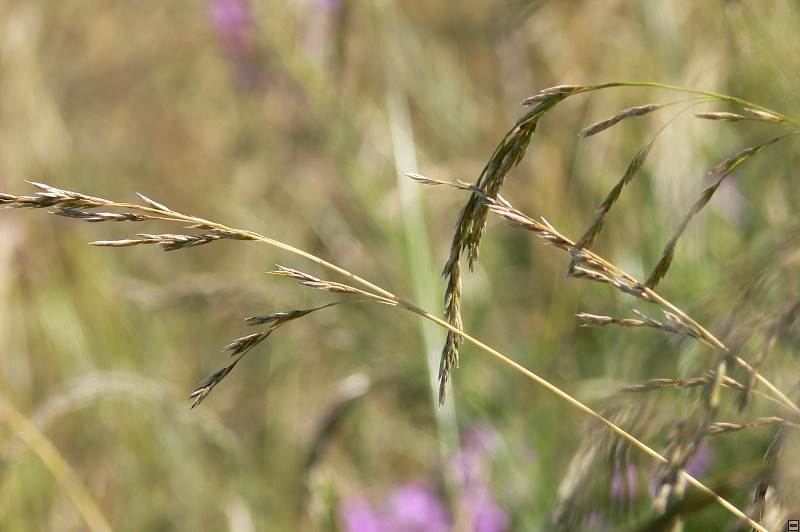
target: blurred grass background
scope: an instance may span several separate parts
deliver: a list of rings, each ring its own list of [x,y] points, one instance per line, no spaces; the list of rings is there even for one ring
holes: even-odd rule
[[[800,104],[800,6],[795,2],[720,1],[696,3],[600,0],[523,2],[349,0],[161,2],[2,0],[0,9],[0,191],[28,194],[26,179],[126,202],[141,193],[180,211],[265,234],[321,256],[411,300],[427,297],[441,313],[439,270],[447,255],[452,227],[465,196],[436,188],[403,192],[396,170],[417,171],[435,178],[473,180],[522,109],[518,103],[541,88],[564,83],[649,80],[729,93],[797,117]],[[413,480],[441,484],[456,438],[475,427],[489,428],[499,437],[484,477],[515,530],[543,529],[557,497],[557,487],[580,441],[583,417],[517,374],[470,348],[464,348],[449,409],[436,417],[427,362],[444,336],[389,308],[341,305],[285,327],[249,356],[200,408],[190,412],[185,398],[198,381],[225,363],[219,348],[247,332],[241,319],[255,314],[324,304],[327,296],[266,275],[278,263],[324,274],[295,257],[261,246],[232,241],[166,254],[151,248],[96,249],[85,242],[159,230],[151,226],[82,224],[33,212],[7,211],[0,216],[0,391],[5,409],[16,410],[50,441],[114,530],[327,530],[342,526],[339,505],[357,495],[378,505],[394,487]],[[596,407],[621,383],[653,377],[694,376],[709,364],[707,351],[650,330],[578,329],[574,312],[625,315],[632,302],[593,284],[564,280],[565,257],[491,218],[479,268],[465,283],[465,329]],[[744,166],[685,235],[662,292],[714,330],[735,307],[765,313],[797,293],[790,234],[796,227],[795,147],[785,142]],[[577,143],[579,129],[631,105],[670,101],[675,94],[633,88],[571,99],[544,119],[526,159],[508,180],[503,194],[524,212],[543,217],[575,239],[643,142],[668,116],[627,121],[602,135]],[[697,123],[684,115],[660,137],[640,178],[625,191],[595,249],[634,275],[644,277],[716,161],[772,135],[765,125]],[[68,483],[26,446],[7,414],[1,442],[0,530],[84,530]],[[758,429],[711,442],[716,475],[737,464],[757,464],[775,431]],[[786,391],[794,374],[790,353],[797,339],[790,334],[764,369]],[[688,525],[716,530],[731,517],[714,506]],[[738,295],[754,277],[767,286],[742,305]],[[749,486],[732,497],[745,508],[753,490]],[[667,390],[671,410],[686,396]],[[756,404],[756,413],[769,415],[769,405]]]

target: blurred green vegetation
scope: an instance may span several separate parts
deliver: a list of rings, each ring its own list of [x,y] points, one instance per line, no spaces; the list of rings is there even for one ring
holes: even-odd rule
[[[25,179],[121,201],[134,201],[136,191],[183,212],[269,235],[322,257],[413,301],[425,283],[436,282],[434,314],[441,312],[438,273],[448,253],[452,225],[465,198],[460,192],[423,188],[418,200],[428,234],[408,234],[397,174],[390,91],[407,104],[417,171],[435,178],[473,180],[522,109],[518,102],[548,85],[626,80],[658,81],[732,94],[796,117],[800,114],[800,4],[786,1],[620,2],[612,0],[505,2],[350,1],[250,2],[252,18],[232,23],[221,10],[227,2],[132,2],[3,0],[0,11],[0,191],[27,194]],[[249,331],[241,320],[249,315],[325,304],[331,297],[264,274],[278,263],[330,277],[299,258],[259,245],[231,241],[165,254],[151,248],[99,249],[85,242],[178,228],[119,224],[86,225],[36,212],[6,211],[0,217],[0,389],[3,404],[19,412],[51,442],[114,530],[276,530],[336,528],[338,503],[357,494],[378,502],[395,486],[417,478],[443,483],[447,422],[462,433],[474,426],[490,426],[502,439],[486,477],[516,530],[544,529],[569,462],[581,443],[585,418],[523,377],[466,346],[449,401],[456,407],[437,421],[421,326],[414,317],[385,307],[337,306],[288,325],[255,350],[196,411],[184,399],[200,380],[226,363],[220,347]],[[573,315],[581,311],[625,317],[634,302],[601,286],[563,278],[568,258],[491,217],[478,269],[464,281],[465,330],[599,409],[622,383],[657,377],[701,376],[712,360],[709,350],[651,330],[579,329]],[[685,234],[661,292],[712,330],[750,328],[797,296],[795,239],[799,190],[794,184],[798,150],[790,139],[742,166]],[[634,119],[578,143],[579,129],[631,105],[672,101],[677,95],[648,89],[620,89],[568,100],[544,119],[525,160],[509,177],[503,194],[525,213],[545,217],[565,234],[576,238],[643,142],[672,115]],[[660,137],[642,173],[624,193],[595,249],[637,277],[644,278],[713,165],[737,150],[773,137],[769,124],[693,122],[685,112]],[[86,525],[71,497],[75,492],[8,423],[1,429],[0,530],[84,530]],[[775,429],[759,428],[710,439],[715,477],[759,464]],[[785,391],[792,387],[796,330],[789,328],[762,371]],[[662,390],[664,427],[696,397],[696,392]],[[709,506],[686,529],[719,529],[733,518],[718,506]],[[725,422],[774,414],[769,402],[755,400],[744,416],[726,407]],[[730,500],[747,509],[754,485],[735,488]],[[353,382],[369,385],[354,398],[346,391]],[[651,463],[641,456],[643,492]],[[640,499],[633,518],[648,506]],[[434,263],[424,260],[426,241]]]

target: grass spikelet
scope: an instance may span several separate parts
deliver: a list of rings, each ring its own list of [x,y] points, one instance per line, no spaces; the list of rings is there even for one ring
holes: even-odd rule
[[[631,393],[647,392],[666,388],[689,388],[706,385],[709,379],[703,378],[677,379],[667,378],[657,378],[655,379],[649,379],[643,382],[618,388],[618,392]]]
[[[538,94],[525,99],[522,103],[523,106],[528,106],[545,101],[546,101],[554,96],[567,96],[578,92],[589,88],[581,85],[580,85],[560,85],[541,90]]]
[[[140,193],[136,193],[146,204],[155,209],[166,212],[175,212],[162,204],[155,201],[147,197]]]
[[[644,145],[639,151],[629,165],[623,177],[612,189],[607,195],[595,211],[595,217],[577,241],[576,246],[580,248],[591,248],[604,225],[608,214],[611,208],[619,198],[623,188],[631,182],[634,177],[642,167],[654,143],[655,137]],[[571,262],[568,271],[571,274],[576,263]]]
[[[713,167],[709,173],[713,176],[717,176],[724,177],[731,173],[737,166],[758,154],[769,146],[789,135],[797,134],[795,131],[769,140],[761,144],[746,148],[728,157]]]
[[[709,173],[716,180],[701,192],[679,224],[663,251],[662,255],[645,282],[645,286],[649,288],[655,288],[668,271],[674,256],[675,250],[678,240],[683,233],[694,216],[698,214],[710,200],[722,182],[737,166],[753,157],[769,146],[793,133],[789,133],[772,139],[764,143],[744,149],[728,157],[713,167]]]
[[[601,132],[613,126],[621,121],[629,118],[648,114],[658,110],[665,106],[661,104],[648,104],[645,105],[629,108],[619,112],[613,116],[598,122],[591,124],[579,132],[579,138],[585,138]]]
[[[754,116],[758,119],[763,121],[775,123],[784,123],[784,120],[780,117],[770,112],[763,110],[751,108],[745,108],[744,110]]]
[[[245,322],[249,325],[256,325],[271,324],[266,330],[238,338],[224,347],[222,351],[229,351],[231,357],[237,357],[234,362],[205,378],[190,395],[189,399],[193,400],[191,408],[194,408],[200,404],[216,385],[220,383],[234,368],[239,361],[251,350],[265,340],[276,330],[283,325],[317,311],[340,304],[349,303],[354,301],[339,301],[313,308],[275,312],[246,318]],[[285,268],[293,274],[306,275],[298,270]]]
[[[540,119],[551,109],[565,98],[584,87],[576,85],[549,88],[522,103],[533,107],[521,116],[499,144],[477,180],[476,187],[463,207],[456,222],[450,252],[442,274],[447,283],[444,314],[448,323],[459,329],[462,322],[460,301],[461,269],[459,264],[462,254],[466,250],[470,272],[478,262],[480,241],[484,232],[488,210],[482,199],[483,195],[492,198],[496,198],[509,171],[522,160],[534,135]],[[444,391],[451,371],[458,366],[458,341],[449,334],[442,352],[440,366],[440,404],[444,404]]]
[[[102,212],[89,212],[75,208],[61,207],[52,213],[58,216],[80,219],[92,223],[108,221],[122,222],[127,221],[144,221],[150,219],[143,215],[127,212],[122,213]]]
[[[728,112],[705,112],[701,113],[694,113],[691,117],[705,120],[720,121],[737,121],[748,120],[748,117],[739,114]]]
[[[339,293],[356,294],[368,296],[375,296],[372,293],[338,282],[323,280],[298,270],[278,265],[279,270],[268,272],[272,274],[282,276],[287,276],[298,280],[300,284],[312,288],[335,293]]]
[[[241,359],[241,357],[232,363],[224,368],[210,375],[198,384],[198,387],[190,394],[189,399],[192,400],[191,407],[193,409],[199,405],[208,395],[215,386],[220,382],[231,372]]]
[[[114,204],[111,201],[93,197],[78,193],[59,189],[39,182],[29,181],[30,184],[42,190],[34,196],[19,196],[8,194],[0,194],[0,205],[9,208],[43,208],[55,206],[66,208],[91,208],[100,206]]]

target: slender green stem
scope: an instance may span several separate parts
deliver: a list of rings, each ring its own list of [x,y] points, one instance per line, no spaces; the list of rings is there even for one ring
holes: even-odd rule
[[[722,101],[733,103],[772,114],[786,124],[800,127],[800,121],[794,119],[768,108],[746,100],[732,96],[708,91],[691,88],[653,82],[610,82],[610,83],[588,86],[582,88],[575,91],[571,95],[602,90],[609,88],[622,87],[648,87],[699,95]]]

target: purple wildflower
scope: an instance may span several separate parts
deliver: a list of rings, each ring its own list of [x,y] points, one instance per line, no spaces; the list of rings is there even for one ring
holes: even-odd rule
[[[223,51],[226,55],[234,57],[248,56],[253,50],[251,33],[254,27],[254,20],[250,6],[246,0],[210,0],[209,15],[214,26],[219,35]]]
[[[499,444],[499,437],[493,430],[483,427],[472,428],[466,436],[462,447],[453,458],[450,465],[454,479],[458,486],[457,504],[455,522],[433,486],[424,482],[411,482],[398,487],[392,492],[387,503],[375,507],[363,498],[355,497],[344,502],[340,510],[343,527],[346,532],[414,532],[422,530],[429,532],[447,532],[455,526],[475,532],[503,532],[509,529],[511,521],[507,513],[495,503],[488,481],[491,465],[490,454]]]
[[[346,532],[411,532],[422,530],[433,532],[447,532],[450,528],[450,520],[446,510],[434,491],[429,485],[421,483],[408,483],[396,489],[387,504],[377,510],[362,498],[350,499],[344,503],[341,509],[341,518]]]
[[[445,508],[431,487],[424,484],[412,483],[403,486],[395,490],[386,508],[386,515],[390,518],[384,530],[394,532],[409,532],[419,530],[424,530],[432,532],[447,532],[450,528],[449,518]]]
[[[235,78],[239,85],[248,88],[254,88],[259,86],[263,80],[263,73],[259,67],[256,59],[255,32],[256,28],[255,19],[248,0],[210,0],[208,9],[211,22],[217,34],[222,54],[227,57],[235,73]]]
[[[703,439],[692,461],[686,468],[686,472],[696,478],[704,476],[710,469],[713,462],[713,455],[707,442]]]
[[[344,529],[349,532],[382,532],[381,522],[375,511],[368,501],[360,497],[354,497],[344,502],[340,511],[341,518]]]
[[[459,516],[466,520],[473,525],[471,529],[477,532],[502,532],[508,529],[510,525],[510,519],[507,513],[495,503],[488,482],[491,466],[491,453],[501,444],[498,434],[489,427],[480,426],[472,428],[464,438],[464,443],[461,449],[452,459],[451,468],[454,479],[461,485]]]
[[[617,462],[611,484],[611,497],[612,501],[622,507],[629,503],[634,503],[637,485],[637,472],[634,464],[628,464],[624,471],[621,470],[619,462]]]

